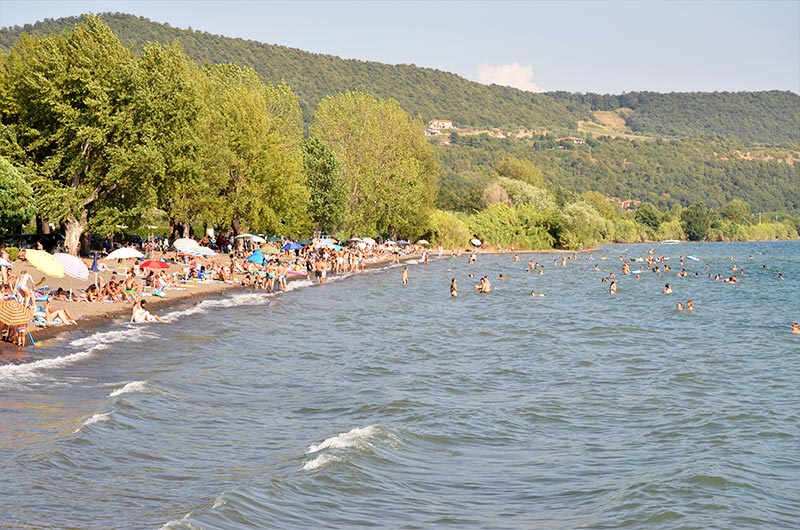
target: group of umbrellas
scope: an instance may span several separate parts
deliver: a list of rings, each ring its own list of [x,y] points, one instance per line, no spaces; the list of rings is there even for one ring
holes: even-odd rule
[[[47,276],[55,278],[62,278],[66,276],[70,278],[70,295],[72,291],[72,279],[87,281],[91,272],[99,273],[97,253],[90,268],[79,257],[65,253],[59,253],[51,254],[41,250],[25,249],[25,258],[32,266]],[[0,301],[0,322],[12,326],[27,324],[32,318],[32,308],[25,306],[14,300]],[[134,248],[124,247],[112,252],[103,258],[104,260],[142,258],[143,254]],[[144,269],[165,269],[170,266],[161,260],[147,260],[141,263],[140,267]],[[13,264],[5,260],[0,259],[0,267],[12,268]]]

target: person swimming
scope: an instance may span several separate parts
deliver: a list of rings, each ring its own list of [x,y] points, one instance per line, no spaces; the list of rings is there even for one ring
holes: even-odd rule
[[[684,307],[683,303],[680,301],[678,301],[676,305],[676,309],[679,311],[684,311],[685,308]]]
[[[666,295],[672,294],[672,292],[673,292],[671,287],[669,284],[665,284],[664,288],[662,289],[662,293]]]
[[[800,323],[796,322],[795,322],[791,324],[791,333],[794,334],[800,334]]]

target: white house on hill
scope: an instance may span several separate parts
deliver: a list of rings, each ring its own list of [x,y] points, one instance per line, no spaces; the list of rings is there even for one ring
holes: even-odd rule
[[[435,119],[429,120],[428,127],[431,129],[437,130],[450,129],[454,128],[451,120]]]

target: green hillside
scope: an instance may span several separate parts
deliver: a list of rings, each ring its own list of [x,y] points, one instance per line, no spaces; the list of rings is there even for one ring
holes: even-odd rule
[[[628,134],[656,137],[708,137],[737,140],[748,145],[767,145],[790,146],[800,144],[800,96],[791,92],[693,93],[660,94],[652,92],[633,92],[620,95],[576,94],[561,92],[535,94],[507,87],[481,85],[450,73],[408,65],[390,65],[311,53],[287,47],[219,36],[197,31],[180,29],[131,15],[117,13],[101,15],[122,42],[139,48],[147,41],[169,42],[179,40],[189,56],[201,63],[234,63],[253,67],[265,82],[285,80],[299,97],[306,122],[310,122],[314,108],[323,97],[349,90],[365,91],[382,98],[395,98],[406,111],[426,119],[443,118],[452,120],[457,127],[481,128],[524,129],[561,135],[579,131],[578,121],[584,120],[581,130],[595,131],[584,124],[595,121],[592,111],[613,111],[626,107],[625,124]],[[37,34],[58,32],[74,26],[78,19],[74,18],[50,19],[32,25],[0,29],[0,48],[9,49],[23,32]],[[602,127],[594,133],[602,135]]]

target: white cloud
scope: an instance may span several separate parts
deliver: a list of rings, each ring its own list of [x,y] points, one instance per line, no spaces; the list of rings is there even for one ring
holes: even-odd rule
[[[540,92],[541,90],[533,80],[533,67],[530,65],[523,66],[516,62],[509,64],[480,64],[477,68],[477,76],[478,82],[485,84],[494,84],[513,87],[522,90],[533,92]]]

